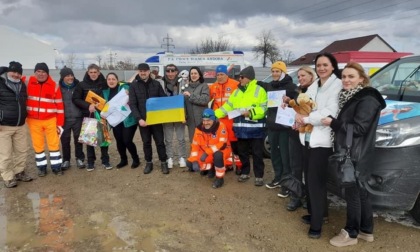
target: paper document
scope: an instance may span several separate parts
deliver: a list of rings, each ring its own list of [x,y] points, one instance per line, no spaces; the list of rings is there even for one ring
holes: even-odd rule
[[[295,119],[296,112],[291,108],[287,107],[284,108],[284,109],[280,106],[279,105],[277,112],[275,123],[280,124],[287,126],[293,126]]]
[[[283,96],[287,95],[285,90],[281,90],[279,91],[270,91],[267,93],[268,99],[267,107],[277,107],[283,103]]]
[[[240,110],[231,110],[233,111],[229,111],[228,114],[228,118],[231,119],[238,117],[242,115]]]

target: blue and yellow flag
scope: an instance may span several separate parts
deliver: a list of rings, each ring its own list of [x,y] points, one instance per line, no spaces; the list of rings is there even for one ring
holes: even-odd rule
[[[176,96],[164,97],[156,97],[147,99],[146,104],[146,109],[147,113],[146,118],[146,123],[149,125],[165,123],[176,122],[181,122],[185,121],[184,98],[181,94]]]

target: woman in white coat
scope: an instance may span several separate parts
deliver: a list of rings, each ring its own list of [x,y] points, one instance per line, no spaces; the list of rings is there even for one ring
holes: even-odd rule
[[[318,78],[308,89],[306,93],[316,102],[316,108],[307,116],[296,114],[296,122],[299,124],[311,124],[314,126],[311,133],[300,133],[300,142],[305,146],[304,151],[304,160],[303,167],[305,176],[305,183],[308,194],[308,210],[309,214],[302,217],[303,222],[311,225],[308,234],[310,238],[318,239],[321,235],[322,223],[327,221],[328,212],[327,197],[327,173],[328,157],[333,153],[331,137],[331,128],[322,124],[321,119],[331,115],[336,115],[338,108],[338,94],[342,87],[337,61],[334,56],[328,53],[323,53],[316,56],[315,61],[315,68]]]

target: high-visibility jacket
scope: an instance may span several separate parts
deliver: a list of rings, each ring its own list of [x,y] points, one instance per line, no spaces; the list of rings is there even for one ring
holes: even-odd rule
[[[202,124],[201,124],[196,127],[193,139],[191,146],[191,154],[187,161],[194,162],[198,162],[201,168],[205,164],[213,164],[213,154],[218,151],[223,152],[224,160],[229,157],[230,153],[230,149],[226,148],[228,143],[227,135],[227,131],[225,125],[219,121],[215,121],[215,124],[208,130],[205,129]],[[201,156],[205,153],[208,155],[204,162],[200,160]]]
[[[35,76],[32,76],[29,78],[27,90],[28,95],[27,102],[27,106],[28,118],[43,120],[50,119],[56,116],[57,120],[57,126],[64,126],[64,107],[62,98],[62,94],[58,84],[49,76],[47,80],[43,83],[38,82]]]
[[[230,111],[237,110],[241,111],[248,110],[249,112],[249,118],[245,118],[244,116],[239,116],[234,118],[233,129],[237,138],[265,138],[265,116],[267,109],[267,92],[259,85],[257,85],[257,80],[252,80],[246,86],[238,85],[238,88],[233,93],[224,105],[215,111],[216,118],[224,118]]]
[[[213,100],[211,109],[215,110],[221,107],[228,100],[232,93],[236,90],[239,83],[239,82],[233,79],[229,78],[228,78],[226,83],[221,84],[221,83],[216,82],[211,85],[210,86],[210,99]],[[223,122],[227,128],[229,141],[237,141],[237,139],[233,131],[233,119],[230,119],[226,116],[222,118],[219,118],[221,122]]]

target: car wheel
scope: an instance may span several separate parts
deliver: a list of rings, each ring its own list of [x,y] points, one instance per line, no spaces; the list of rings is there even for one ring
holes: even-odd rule
[[[268,136],[266,136],[264,140],[264,155],[266,158],[270,158],[271,156],[271,148],[268,140]]]
[[[420,195],[419,195],[414,206],[410,211],[410,213],[417,222],[420,223]]]

